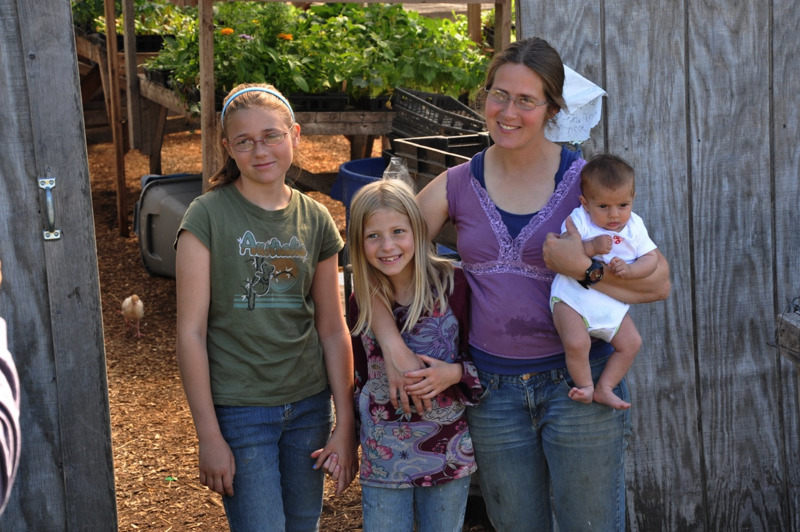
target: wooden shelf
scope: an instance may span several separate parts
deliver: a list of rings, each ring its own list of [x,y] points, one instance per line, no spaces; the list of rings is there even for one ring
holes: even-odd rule
[[[386,111],[347,110],[335,112],[296,112],[296,119],[302,128],[302,135],[344,135],[350,137],[377,137],[391,133],[394,112]],[[139,74],[139,96],[149,103],[150,111],[143,113],[143,121],[148,122],[148,129],[153,134],[146,136],[148,146],[144,147],[142,151],[151,157],[150,173],[160,174],[160,155],[164,124],[168,111],[189,115],[187,109],[174,92],[161,85],[146,79],[144,75]],[[351,139],[351,158],[360,158],[365,156],[361,151],[368,148],[371,152],[372,143],[363,138]],[[214,121],[218,121],[219,113],[214,112]],[[144,110],[149,105],[145,104],[141,106]],[[216,142],[216,137],[212,137],[212,142]]]

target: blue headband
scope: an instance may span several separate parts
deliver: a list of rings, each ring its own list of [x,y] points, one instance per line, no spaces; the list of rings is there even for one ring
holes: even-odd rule
[[[295,121],[295,115],[288,101],[280,94],[270,89],[261,87],[250,87],[238,91],[229,97],[223,107],[221,114],[221,122],[224,122],[225,113],[230,103],[238,96],[247,92],[265,92],[277,98],[289,109],[293,124]]]

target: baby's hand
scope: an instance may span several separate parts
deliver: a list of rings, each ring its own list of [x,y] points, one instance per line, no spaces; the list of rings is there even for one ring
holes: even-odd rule
[[[612,240],[611,236],[607,235],[599,235],[593,239],[594,255],[602,255],[606,254],[610,252],[612,248]]]
[[[614,275],[623,279],[627,279],[630,274],[630,266],[624,261],[618,257],[614,257],[608,265]]]

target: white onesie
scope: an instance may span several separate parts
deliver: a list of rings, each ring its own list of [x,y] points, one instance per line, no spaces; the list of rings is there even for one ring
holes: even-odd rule
[[[592,288],[586,289],[573,278],[557,274],[552,284],[550,303],[551,311],[555,302],[564,302],[581,315],[591,336],[610,342],[617,331],[630,306]],[[628,263],[632,263],[639,257],[655,249],[656,245],[650,239],[644,221],[633,212],[629,221],[623,229],[618,232],[607,230],[594,225],[585,209],[581,206],[573,210],[570,216],[584,241],[604,234],[612,237],[612,247],[610,253],[593,257],[607,264],[613,257],[618,257]],[[567,230],[565,224],[562,224],[562,233]]]

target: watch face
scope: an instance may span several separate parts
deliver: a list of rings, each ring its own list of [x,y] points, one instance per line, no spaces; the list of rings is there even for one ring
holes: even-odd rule
[[[590,284],[594,284],[600,281],[603,277],[603,267],[602,263],[596,261],[595,260],[587,271],[587,279]]]

